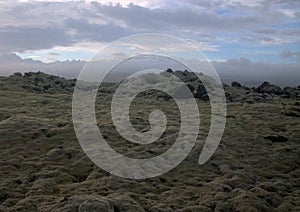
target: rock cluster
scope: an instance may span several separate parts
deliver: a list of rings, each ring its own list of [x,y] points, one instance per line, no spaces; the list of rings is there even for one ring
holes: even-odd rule
[[[41,72],[30,72],[23,75],[20,73],[16,73],[7,78],[0,78],[0,90],[11,90],[41,93],[47,93],[51,94],[58,93],[72,93],[76,82],[76,79],[70,80],[56,76],[49,75]],[[231,86],[224,84],[225,95],[228,102],[242,102],[249,103],[270,102],[275,97],[290,99],[300,99],[300,86],[296,87],[286,87],[282,88],[278,86],[274,85],[269,82],[264,82],[257,87],[250,88],[241,84],[241,83],[234,81]],[[206,101],[208,101],[209,97],[206,89],[204,85],[195,74],[186,70],[184,71],[173,71],[172,69],[168,69],[165,73],[173,74],[185,83],[195,98]],[[155,98],[170,99],[172,98],[166,94],[152,90],[143,93],[143,95]],[[111,83],[106,83],[105,86],[101,86],[99,89],[100,93],[113,94],[114,88],[117,84]],[[154,84],[159,82],[159,78],[152,74],[146,79]],[[210,85],[214,83],[213,79],[200,73],[200,74]],[[188,94],[182,98],[190,98]],[[180,88],[177,92],[180,94]]]
[[[42,72],[28,72],[23,75],[20,73],[15,73],[9,77],[0,80],[0,90],[9,90],[22,91],[38,93],[47,93],[51,94],[64,93],[72,93],[76,82],[76,80],[68,80],[64,78],[56,76],[46,74]]]

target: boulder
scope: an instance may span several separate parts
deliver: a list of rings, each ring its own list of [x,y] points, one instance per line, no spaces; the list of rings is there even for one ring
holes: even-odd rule
[[[207,101],[208,99],[209,101],[209,97],[205,88],[203,84],[199,84],[196,90],[195,94],[195,98],[196,98]]]
[[[269,82],[264,82],[254,90],[259,93],[266,93],[270,94],[279,95],[283,94],[283,93],[282,89],[278,86],[274,85]]]
[[[242,85],[238,82],[235,81],[231,83],[231,86],[234,87],[242,87]]]

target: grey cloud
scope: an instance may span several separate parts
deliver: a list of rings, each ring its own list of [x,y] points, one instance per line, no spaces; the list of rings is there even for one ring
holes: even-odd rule
[[[259,43],[263,45],[272,45],[288,43],[292,43],[299,42],[300,40],[298,35],[297,37],[297,31],[290,29],[292,30],[286,30],[276,31],[276,33],[262,33],[264,32],[258,33],[250,33],[246,35],[241,36],[240,39],[242,41],[257,43]]]
[[[51,48],[55,46],[68,46],[76,43],[82,41],[89,41],[108,42],[133,33],[127,30],[128,29],[117,26],[113,24],[107,24],[103,25],[97,24],[92,24],[87,21],[83,19],[66,19],[62,24],[62,26],[58,25],[48,27],[30,26],[7,26],[0,28],[0,52],[21,52],[27,50],[33,50],[46,49]],[[74,34],[69,33],[70,30],[76,30],[76,33]]]
[[[147,30],[155,30],[168,31],[170,30],[175,31],[179,28],[182,30],[193,30],[197,32],[201,29],[206,31],[212,29],[216,31],[228,30],[233,29],[238,30],[252,28],[264,23],[267,20],[257,15],[237,16],[228,15],[224,17],[213,12],[201,10],[189,7],[183,7],[172,9],[158,8],[160,9],[150,9],[130,4],[127,9],[119,5],[114,7],[100,4],[101,3],[93,2],[94,6],[98,9],[98,12],[104,15],[112,17],[117,20],[121,20],[125,22],[128,27]]]
[[[284,29],[286,30],[282,30],[279,32],[283,35],[289,35],[296,36],[300,36],[300,30],[298,29]]]
[[[191,0],[186,0],[186,2],[192,5],[201,6],[199,7],[209,8],[222,5],[223,3],[224,5],[224,1],[218,0],[213,0],[215,1],[209,0],[203,0],[199,1]]]
[[[4,3],[8,8],[4,10],[0,10],[0,15],[2,19],[0,22],[6,25],[20,25],[20,23],[23,25],[37,25],[50,26],[54,24],[58,25],[67,17],[72,18],[76,18],[89,17],[93,16],[93,11],[89,10],[88,5],[83,1],[79,2],[75,2],[70,1],[66,2],[54,2],[56,1],[48,2],[32,1],[28,2],[8,1]]]
[[[55,56],[59,56],[61,54],[53,52],[49,52],[48,55]]]
[[[242,66],[246,65],[250,65],[251,63],[251,61],[249,59],[242,57],[238,59],[237,58],[233,58],[226,61],[226,64],[231,65],[235,65],[233,66],[238,65],[240,66],[241,64]]]
[[[257,29],[252,31],[257,34],[261,34],[270,36],[274,35],[287,36],[300,36],[300,30],[298,29],[293,28],[285,29],[275,29],[277,30],[270,28],[266,28],[262,29]]]
[[[186,2],[190,3],[189,4],[198,6],[206,8],[219,7],[223,8],[238,9],[242,8],[245,9],[263,9],[265,10],[272,9],[272,6],[293,6],[296,8],[300,5],[299,1],[291,0],[270,0],[250,1],[232,1],[212,0],[203,0],[199,1],[195,0],[187,0]]]
[[[291,0],[263,0],[262,2],[261,0],[261,5],[265,6],[266,7],[270,7],[272,5],[285,5],[294,6],[298,6],[300,5],[299,1]]]
[[[28,50],[36,50],[41,49],[50,48],[56,45],[66,46],[74,43],[66,33],[65,29],[60,27],[49,27],[43,28],[45,27],[23,26],[6,26],[4,27],[0,27],[0,51],[3,52],[21,51]]]
[[[0,62],[1,64],[8,63],[19,63],[23,61],[22,59],[15,54],[13,53],[6,54],[4,53],[0,53]]]
[[[64,21],[64,25],[67,29],[72,30],[76,30],[76,32],[74,36],[73,34],[73,39],[77,41],[87,40],[90,41],[107,42],[112,41],[121,37],[129,35],[133,32],[128,29],[123,27],[118,26],[114,23],[103,24],[99,24],[89,23],[87,20],[83,19],[67,19]]]
[[[260,84],[265,81],[269,81],[276,84],[280,86],[295,86],[300,85],[300,73],[299,71],[300,63],[292,63],[288,64],[282,63],[275,64],[266,62],[253,62],[245,58],[238,59],[230,59],[224,62],[212,62],[215,68],[223,82],[228,83],[233,81],[237,81],[241,82],[246,85],[251,86],[256,86]]]
[[[258,34],[276,34],[276,30],[268,28],[264,28],[266,29],[260,29],[254,30],[252,31]]]
[[[282,57],[287,58],[292,58],[297,60],[300,61],[300,51],[295,51],[295,52],[288,49],[284,50],[281,54]]]
[[[272,29],[263,29],[266,24],[270,25],[279,23],[281,17],[279,13],[273,12],[264,12],[245,8],[245,14],[239,13],[218,14],[214,11],[209,9],[205,10],[198,7],[191,6],[192,2],[186,3],[181,2],[184,6],[172,8],[163,8],[151,9],[131,4],[126,7],[119,5],[105,5],[95,2],[90,4],[83,2],[71,2],[67,3],[49,2],[39,2],[17,3],[12,4],[9,10],[4,11],[0,11],[0,15],[4,24],[0,28],[0,52],[11,52],[29,50],[45,49],[57,46],[69,46],[76,43],[85,41],[108,42],[119,38],[125,36],[138,33],[155,32],[166,33],[209,42],[215,39],[214,37],[206,37],[202,35],[213,33],[226,33],[231,32],[235,33],[253,31],[257,34],[272,34]],[[195,3],[207,8],[214,7],[220,7],[224,4],[223,1],[204,1]],[[267,42],[272,42],[272,38],[266,37],[259,38]],[[258,38],[248,33],[249,38],[244,40],[253,40]],[[293,36],[293,31],[287,32],[289,36]]]
[[[60,62],[44,63],[40,61],[36,61],[31,59],[26,59],[24,60],[19,57],[13,53],[11,54],[0,53],[0,64],[1,62],[0,71],[0,75],[11,75],[12,73],[19,72],[23,73],[32,71],[34,72],[41,71],[50,74],[54,75],[58,75],[69,78],[76,78],[85,63],[86,62],[80,61],[70,61]]]

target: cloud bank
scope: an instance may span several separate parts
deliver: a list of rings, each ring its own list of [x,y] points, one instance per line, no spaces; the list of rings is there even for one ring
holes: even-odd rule
[[[252,62],[245,58],[234,58],[226,61],[211,61],[212,64],[223,82],[228,84],[234,81],[238,81],[248,86],[256,86],[265,81],[269,81],[280,86],[296,86],[300,85],[299,78],[300,80],[299,63],[281,64],[277,64],[258,62]],[[24,73],[30,71],[35,71],[33,72],[41,71],[49,74],[61,76],[72,79],[77,77],[86,62],[84,61],[72,61],[44,63],[40,61],[35,61],[31,59],[26,59],[24,60],[14,54],[0,54],[0,63],[2,64],[3,70],[2,74],[9,75],[13,74],[15,72],[19,72]],[[128,73],[133,73],[142,68],[146,68],[145,64],[150,62],[142,59],[140,59],[128,63],[115,70],[112,75],[107,78],[108,81],[119,81]],[[157,63],[161,63],[161,69],[165,70],[170,67],[174,70],[183,70],[184,67],[174,63],[172,61],[168,62],[162,61],[156,61]]]

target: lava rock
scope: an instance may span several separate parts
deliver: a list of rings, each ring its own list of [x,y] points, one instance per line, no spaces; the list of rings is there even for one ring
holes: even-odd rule
[[[50,206],[49,211],[84,211],[135,211],[139,212],[140,211],[144,211],[144,209],[134,200],[129,197],[125,196],[109,199],[108,198],[93,196],[73,196],[71,197],[65,197],[61,199],[61,200],[51,207]]]
[[[273,142],[284,142],[288,141],[288,138],[284,137],[286,136],[276,135],[272,135],[268,136],[263,137],[268,140],[271,140]]]
[[[231,86],[234,87],[242,87],[242,85],[238,82],[235,81],[231,83]]]
[[[280,87],[272,84],[269,82],[264,82],[254,90],[259,93],[265,93],[279,95],[284,94],[284,93]]]
[[[203,84],[199,84],[196,90],[195,97],[196,98],[206,101],[210,100],[209,99],[208,94]]]

